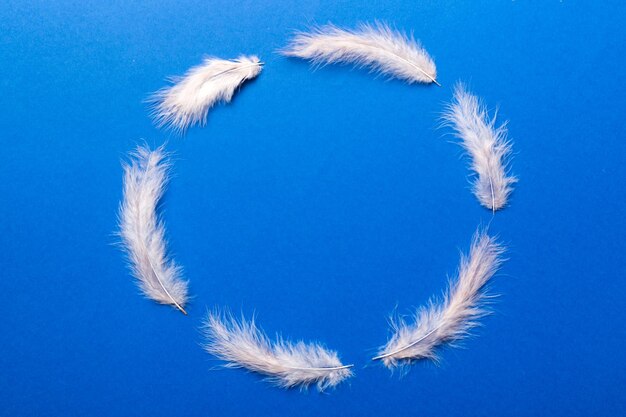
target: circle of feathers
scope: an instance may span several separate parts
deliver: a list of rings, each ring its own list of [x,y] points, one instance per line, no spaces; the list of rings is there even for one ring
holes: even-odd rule
[[[445,346],[453,346],[469,335],[489,311],[487,304],[492,297],[487,291],[488,284],[501,265],[504,249],[486,229],[478,228],[473,237],[467,254],[461,254],[458,271],[440,297],[431,299],[408,317],[391,317],[390,322],[390,337],[373,358],[391,369],[408,367],[421,360],[439,361],[439,350]],[[179,265],[167,255],[165,228],[157,210],[167,184],[170,162],[163,146],[153,149],[145,145],[137,147],[124,166],[124,188],[119,217],[119,232],[132,272],[143,295],[157,303],[169,305],[186,314],[185,306],[189,299],[187,282]],[[353,375],[353,364],[344,365],[336,352],[317,342],[291,341],[278,336],[271,338],[256,324],[255,318],[236,317],[227,310],[207,312],[203,327],[205,351],[225,362],[226,368],[241,368],[263,375],[276,386],[285,388],[317,386],[320,391],[336,386]],[[290,43],[280,51],[284,56],[308,60],[316,67],[332,64],[351,65],[409,83],[439,84],[434,60],[415,38],[378,22],[372,25],[362,24],[353,30],[327,25],[296,33]],[[494,212],[505,207],[517,179],[508,173],[511,143],[507,138],[507,122],[496,126],[496,117],[490,117],[485,105],[460,82],[454,88],[453,99],[442,114],[443,125],[451,128],[470,161],[473,192],[479,203]],[[194,125],[206,125],[209,110],[218,103],[229,103],[242,84],[260,75],[263,64],[256,55],[242,55],[232,60],[210,57],[180,76],[170,78],[171,84],[150,96],[151,114],[157,126],[170,129],[181,134]]]

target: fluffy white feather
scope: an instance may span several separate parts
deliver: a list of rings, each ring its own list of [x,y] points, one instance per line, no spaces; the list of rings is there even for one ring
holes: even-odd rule
[[[449,288],[440,302],[433,300],[426,306],[419,309],[415,314],[413,323],[408,323],[402,319],[392,320],[393,334],[387,344],[381,348],[374,360],[382,360],[387,367],[392,368],[403,365],[408,365],[420,359],[437,360],[437,347],[447,343],[452,343],[466,337],[471,329],[479,324],[478,320],[489,312],[483,307],[487,297],[484,290],[485,285],[496,272],[501,263],[502,248],[494,239],[483,232],[477,231],[472,241],[469,257],[461,256],[460,266],[456,282],[450,282]]]
[[[439,85],[436,80],[437,73],[435,63],[423,47],[412,37],[399,32],[382,23],[378,23],[374,25],[362,24],[355,30],[347,30],[328,25],[317,28],[308,33],[297,33],[286,49],[281,52],[285,55],[311,60],[314,64],[341,63],[349,63],[359,67],[367,67],[376,72],[411,83],[429,83],[433,82]]]
[[[444,113],[443,118],[455,131],[461,145],[472,158],[471,167],[477,176],[473,182],[473,192],[479,201],[481,205],[494,211],[503,208],[507,203],[508,198],[512,191],[512,185],[517,181],[515,177],[508,175],[508,161],[511,151],[511,143],[507,139],[507,133],[506,122],[497,127],[495,126],[496,118],[490,119],[486,109],[477,97],[467,92],[463,84],[458,83],[455,89],[453,102],[449,105]]]
[[[162,147],[152,151],[147,147],[140,146],[131,156],[130,162],[124,165],[124,189],[119,218],[119,227],[123,245],[128,255],[133,273],[141,290],[145,296],[159,303],[172,305],[185,314],[184,306],[188,298],[188,284],[182,278],[182,269],[173,261],[168,259],[166,253],[165,230],[163,224],[157,217],[157,206],[166,185],[169,165]]]
[[[198,124],[205,125],[209,109],[219,102],[230,102],[236,90],[244,81],[254,78],[261,72],[262,64],[257,56],[241,56],[234,60],[227,60],[210,57],[205,59],[203,64],[192,68],[182,77],[172,77],[171,81],[175,84],[161,89],[152,95],[149,100],[153,105],[152,116],[159,127],[168,126],[179,132],[184,132],[188,127]]]
[[[206,339],[205,350],[220,359],[226,362],[226,367],[235,368],[242,368],[268,376],[268,379],[279,387],[290,388],[298,386],[305,387],[315,383],[320,391],[335,386],[352,375],[351,365],[343,365],[339,359],[336,352],[328,350],[316,343],[307,344],[301,341],[294,343],[285,340],[280,337],[274,342],[270,341],[266,334],[256,326],[254,319],[247,321],[243,318],[238,322],[230,313],[222,314],[216,312],[208,314],[204,326],[204,332]]]

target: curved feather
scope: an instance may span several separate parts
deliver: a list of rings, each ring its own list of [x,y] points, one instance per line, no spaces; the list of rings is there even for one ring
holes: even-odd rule
[[[256,326],[254,319],[247,321],[243,318],[238,322],[230,313],[209,312],[204,324],[204,333],[207,341],[204,347],[207,352],[226,362],[226,368],[242,368],[268,376],[269,381],[280,387],[289,388],[300,386],[305,388],[315,383],[320,391],[335,386],[352,375],[351,365],[343,365],[339,359],[337,353],[326,349],[318,343],[290,342],[279,337],[275,342],[270,341],[266,334]]]
[[[175,262],[167,258],[164,226],[157,216],[157,205],[163,194],[167,179],[167,172],[169,167],[163,147],[152,151],[147,147],[139,146],[131,156],[130,162],[124,165],[124,189],[119,218],[120,235],[131,265],[132,271],[143,294],[158,303],[172,305],[185,314],[184,306],[188,298],[188,284],[182,277],[182,270]]]
[[[381,360],[389,368],[410,364],[421,359],[437,360],[437,348],[444,344],[454,342],[466,337],[472,328],[479,325],[478,320],[489,312],[483,307],[487,297],[484,287],[497,271],[501,263],[501,256],[503,249],[494,239],[483,232],[477,231],[472,242],[469,257],[462,255],[457,280],[452,283],[440,302],[433,300],[426,306],[419,309],[415,314],[413,323],[408,323],[402,319],[392,321],[394,333],[390,340],[380,350],[374,360]]]
[[[171,79],[175,84],[157,91],[147,100],[152,103],[152,116],[159,127],[168,126],[179,132],[184,132],[187,128],[196,124],[205,125],[208,112],[217,102],[230,102],[237,88],[245,81],[256,77],[261,72],[262,64],[257,56],[242,56],[234,60],[227,60],[210,57],[205,59],[202,65],[191,68],[183,77],[172,77]]]
[[[337,63],[346,63],[353,64],[358,67],[369,67],[372,71],[403,80],[409,83],[429,83],[433,82],[439,85],[436,80],[437,74],[435,63],[423,47],[412,36],[408,36],[381,23],[373,25],[363,23],[355,30],[349,30],[341,29],[332,25],[328,25],[313,29],[310,33],[297,33],[286,49],[281,52],[285,55],[310,60],[316,64]]]
[[[507,131],[506,122],[497,127],[495,126],[496,118],[490,119],[486,109],[477,97],[467,92],[463,84],[459,82],[455,88],[453,101],[445,110],[443,118],[455,131],[456,135],[460,140],[460,144],[470,156],[472,160],[471,168],[478,175],[473,182],[473,192],[481,205],[494,211],[503,208],[507,203],[509,196],[513,190],[512,185],[518,181],[514,176],[508,175],[508,161],[511,151],[511,144],[507,137]]]

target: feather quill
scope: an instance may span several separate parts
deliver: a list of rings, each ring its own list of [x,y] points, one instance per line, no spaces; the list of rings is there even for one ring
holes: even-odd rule
[[[227,368],[244,368],[267,376],[269,381],[282,388],[292,388],[298,386],[305,388],[312,384],[316,384],[319,391],[334,387],[344,380],[352,376],[351,365],[343,365],[339,359],[337,353],[326,349],[318,343],[290,342],[279,337],[275,342],[270,341],[266,334],[256,326],[254,319],[247,321],[243,317],[238,321],[229,313],[209,312],[203,328],[206,339],[205,350],[225,362]]]
[[[403,80],[409,83],[433,83],[440,85],[436,80],[437,73],[435,63],[418,41],[382,23],[378,23],[374,25],[362,24],[355,30],[345,30],[332,25],[327,25],[314,29],[309,33],[297,33],[287,47],[282,53],[287,56],[296,57],[310,60],[316,64],[340,63],[353,64],[358,67],[368,67],[374,72]]]
[[[481,205],[494,211],[503,208],[507,203],[513,185],[518,179],[508,174],[508,161],[511,151],[511,144],[507,137],[507,129],[506,122],[497,127],[495,126],[496,118],[490,119],[486,109],[477,97],[467,92],[463,84],[459,82],[455,88],[453,102],[447,106],[443,116],[444,121],[455,130],[455,134],[460,140],[460,144],[472,159],[471,168],[476,174],[473,184],[473,192]]]
[[[132,155],[129,163],[124,164],[124,189],[119,218],[119,233],[130,262],[132,271],[143,294],[148,298],[162,304],[172,305],[185,314],[184,306],[188,298],[188,284],[182,277],[182,270],[174,261],[167,258],[164,226],[157,216],[157,206],[163,194],[166,183],[169,165],[162,146],[153,151],[146,147],[139,146]]]
[[[182,77],[172,77],[171,80],[174,85],[163,88],[152,95],[148,100],[152,105],[152,116],[158,127],[168,126],[178,132],[184,132],[187,128],[196,124],[205,125],[208,112],[217,102],[230,102],[236,90],[244,81],[254,78],[260,73],[262,64],[257,56],[241,56],[233,60],[227,60],[210,57],[205,59],[202,64],[192,68]]]
[[[413,323],[408,323],[403,319],[392,320],[393,334],[387,344],[381,348],[378,354],[373,360],[381,360],[390,369],[404,365],[409,365],[418,360],[425,359],[437,360],[437,348],[448,343],[453,343],[468,336],[471,329],[479,325],[479,319],[487,314],[484,304],[488,296],[483,289],[499,268],[503,249],[495,240],[484,232],[477,231],[472,242],[469,257],[462,255],[457,280],[450,283],[447,291],[440,302],[433,300],[426,306],[419,309],[415,314]]]

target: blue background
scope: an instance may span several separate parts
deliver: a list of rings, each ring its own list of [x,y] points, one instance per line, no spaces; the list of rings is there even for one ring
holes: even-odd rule
[[[626,299],[626,170],[624,5],[621,1],[231,1],[46,1],[4,0],[0,6],[0,294],[0,414],[26,416],[241,416],[363,416],[624,415]],[[509,259],[491,286],[500,296],[491,316],[462,349],[445,349],[441,366],[419,363],[402,379],[378,365],[363,367],[388,336],[386,318],[396,305],[402,314],[442,291],[477,225],[489,225],[507,246]],[[173,256],[184,268],[193,296],[188,316],[140,297],[113,236],[122,185],[121,159],[142,140],[153,146],[166,142],[175,155],[173,177],[162,206]],[[263,329],[294,339],[318,340],[339,351],[343,362],[357,364],[356,377],[329,393],[282,391],[241,370],[214,370],[219,363],[202,351],[199,328],[206,309],[218,306],[257,315]],[[378,18],[415,33],[435,59],[443,88],[390,81],[342,66],[311,71],[307,63],[275,55],[294,30],[328,22],[347,27]],[[469,190],[467,162],[437,119],[459,78],[508,121],[515,152],[511,170],[521,178],[508,207],[494,216],[480,207]],[[246,84],[231,104],[211,111],[206,128],[193,128],[181,139],[152,127],[143,99],[164,85],[166,76],[182,74],[208,53],[229,59],[243,53],[257,53],[267,64],[259,78]]]

